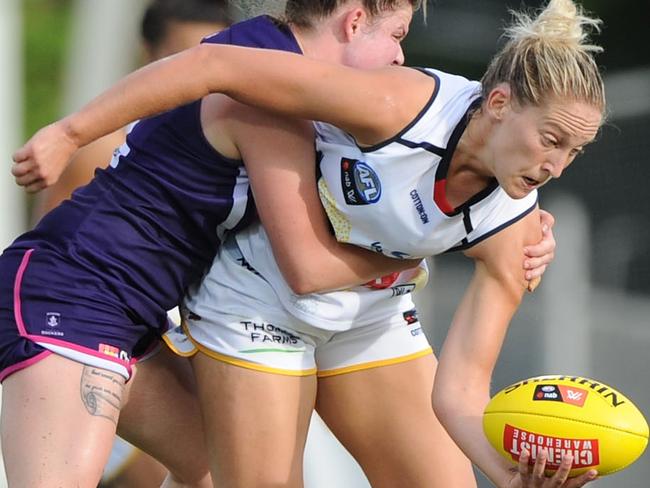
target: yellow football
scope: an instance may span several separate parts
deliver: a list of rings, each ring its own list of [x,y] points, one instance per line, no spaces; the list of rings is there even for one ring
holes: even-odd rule
[[[570,476],[575,476],[595,468],[601,476],[613,473],[625,468],[641,456],[648,442],[648,424],[639,409],[625,396],[611,387],[598,381],[582,377],[558,375],[531,378],[514,384],[498,392],[489,403],[484,413],[483,422],[484,431],[491,444],[498,452],[509,460],[517,463],[523,448],[531,453],[531,464],[542,448],[548,451],[547,474],[557,469],[564,453],[570,453],[574,460]]]

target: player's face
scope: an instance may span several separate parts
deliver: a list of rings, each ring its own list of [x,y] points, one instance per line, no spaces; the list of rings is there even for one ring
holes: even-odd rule
[[[553,101],[541,107],[527,106],[509,110],[491,137],[492,170],[499,183],[511,198],[522,198],[551,179],[560,177],[562,173],[596,136],[602,121],[602,114],[599,109],[583,102]]]
[[[398,9],[386,11],[364,23],[346,49],[343,59],[343,64],[353,67],[370,69],[382,67],[394,64],[401,66],[404,62],[404,56],[401,45],[402,40],[407,36],[414,9],[406,1]]]
[[[228,26],[220,23],[211,22],[181,21],[172,21],[167,23],[165,37],[155,46],[145,46],[147,58],[146,62],[155,61],[195,46],[205,37],[215,32],[222,30]]]

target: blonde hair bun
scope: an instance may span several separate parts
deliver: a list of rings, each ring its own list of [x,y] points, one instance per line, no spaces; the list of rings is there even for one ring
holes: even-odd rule
[[[601,19],[588,17],[580,6],[576,5],[572,0],[550,0],[546,7],[535,17],[526,12],[510,11],[515,19],[514,24],[505,29],[505,35],[514,42],[519,42],[526,39],[550,44],[557,43],[573,48],[589,52],[599,52],[603,50],[600,46],[589,44],[589,36],[592,31],[600,32]]]
[[[534,15],[529,12],[512,12],[514,20],[511,26],[505,28],[505,35],[508,41],[491,62],[482,80],[482,92],[487,95],[498,85],[504,83],[509,85],[517,102],[521,104],[539,106],[554,98],[569,99],[587,103],[605,112],[605,92],[601,74],[594,58],[595,53],[602,51],[601,47],[590,43],[589,36],[592,31],[599,32],[601,23],[600,19],[589,17],[573,0],[550,0],[546,6]]]

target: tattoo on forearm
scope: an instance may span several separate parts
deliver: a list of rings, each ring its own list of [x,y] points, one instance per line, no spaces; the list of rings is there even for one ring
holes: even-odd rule
[[[117,425],[120,410],[124,391],[124,378],[118,374],[108,371],[89,366],[84,366],[81,377],[80,391],[82,401],[87,411],[93,416],[97,416],[105,418]]]

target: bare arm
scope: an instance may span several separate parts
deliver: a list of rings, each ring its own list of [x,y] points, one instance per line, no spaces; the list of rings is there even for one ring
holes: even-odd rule
[[[576,488],[588,483],[588,474],[566,481],[572,462],[564,462],[561,470],[551,478],[541,480],[529,475],[527,464],[522,460],[518,470],[495,451],[484,436],[482,426],[482,415],[490,397],[489,387],[492,373],[504,340],[508,326],[522,299],[528,285],[522,265],[524,246],[540,241],[541,231],[539,212],[534,211],[516,223],[469,250],[466,254],[474,259],[476,266],[474,275],[453,319],[451,327],[443,347],[434,385],[433,402],[437,415],[454,440],[471,460],[480,468],[498,488],[551,487]],[[539,461],[534,469],[541,478],[544,466]]]
[[[308,59],[303,56],[276,51],[210,44],[203,44],[140,69],[123,79],[77,112],[45,128],[14,154],[13,173],[18,183],[33,191],[52,184],[57,178],[74,150],[133,121],[185,104],[214,92],[224,93],[238,100],[288,116],[331,122],[355,135],[360,142],[370,144],[391,136],[404,127],[425,104],[434,89],[434,80],[418,71],[395,67],[369,71],[354,69]]]
[[[211,96],[204,101],[203,116],[206,136],[225,151],[224,139],[231,140],[245,163],[255,198],[259,216],[269,237],[276,260],[285,279],[295,293],[304,294],[348,287],[360,284],[394,271],[399,271],[417,266],[419,260],[395,260],[377,253],[337,242],[329,227],[328,221],[317,193],[314,142],[312,124],[301,120],[279,117],[218,96]],[[212,118],[205,115],[214,111]]]
[[[372,143],[390,137],[406,125],[428,100],[434,87],[433,79],[413,70],[394,67],[371,71],[357,70],[333,64],[318,62],[298,55],[274,51],[205,44],[140,69],[119,82],[81,110],[41,130],[22,148],[15,153],[12,171],[18,184],[26,187],[28,191],[37,191],[55,183],[70,157],[76,149],[135,120],[184,104],[213,92],[224,92],[240,100],[291,116],[328,121],[346,129],[362,143]],[[546,245],[539,253],[532,252],[531,257],[547,256],[532,262],[534,267],[543,271],[549,260],[549,249]],[[532,270],[530,280],[542,274]],[[265,80],[262,87],[259,80]]]
[[[482,413],[490,397],[489,387],[492,373],[510,321],[520,303],[527,286],[522,265],[524,244],[538,241],[541,236],[537,211],[528,216],[468,251],[467,254],[475,259],[475,273],[457,310],[442,350],[434,388],[433,401],[435,410],[446,429],[469,458],[499,487],[506,486],[511,467],[489,444],[482,431]]]

